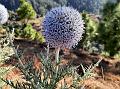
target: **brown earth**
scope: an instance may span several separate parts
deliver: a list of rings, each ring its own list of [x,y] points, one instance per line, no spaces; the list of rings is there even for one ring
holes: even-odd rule
[[[84,66],[88,66],[88,65],[96,63],[97,61],[102,59],[101,63],[99,65],[95,70],[96,76],[83,81],[83,85],[85,88],[86,89],[120,89],[120,59],[106,58],[105,58],[102,56],[95,54],[89,54],[86,52],[80,49],[78,50],[68,50],[60,53],[63,57],[62,62],[65,63],[72,63],[72,65],[77,66],[82,63]],[[40,67],[40,63],[38,59],[35,55],[41,51],[45,51],[42,49],[46,46],[45,45],[35,44],[35,43],[19,40],[20,41],[15,41],[15,45],[18,46],[19,50],[20,51],[24,52],[23,58],[26,59],[22,62],[28,62],[26,61],[30,60],[34,59],[35,60],[35,64],[34,66],[35,68],[39,68]],[[23,81],[20,75],[20,73],[18,69],[14,68],[11,72],[7,74],[6,78],[12,80]],[[12,59],[8,61],[7,61],[5,65],[10,66],[8,65],[13,65],[18,62],[13,59]],[[81,74],[82,72],[79,66],[78,71],[78,73]],[[5,87],[2,89],[11,89],[7,86],[3,86]],[[53,51],[52,51],[53,53],[55,52]],[[63,55],[64,53],[64,57]]]

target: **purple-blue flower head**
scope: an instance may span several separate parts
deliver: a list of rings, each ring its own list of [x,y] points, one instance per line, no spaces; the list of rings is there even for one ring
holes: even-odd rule
[[[60,47],[61,49],[74,47],[81,39],[82,37],[83,32],[84,34],[84,20],[83,22],[82,17],[78,11],[70,7],[57,7],[55,8],[54,8],[47,13],[43,22],[43,27],[45,31],[44,35],[45,35],[46,42],[49,43],[50,46],[54,48],[56,48]]]
[[[9,15],[7,10],[1,3],[0,6],[0,25],[6,23],[9,17]]]

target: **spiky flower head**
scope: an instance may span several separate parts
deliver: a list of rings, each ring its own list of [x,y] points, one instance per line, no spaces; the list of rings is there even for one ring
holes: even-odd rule
[[[0,5],[0,24],[2,24],[6,23],[9,17],[7,9],[1,4]]]
[[[79,41],[81,40],[83,32],[84,32],[84,20],[83,22],[82,17],[78,11],[70,7],[57,7],[55,8],[54,8],[47,13],[43,22],[43,27],[45,31],[44,36],[45,34],[46,41],[50,46],[56,48],[60,47],[62,49],[67,48],[71,48],[71,47],[76,45],[78,42]]]

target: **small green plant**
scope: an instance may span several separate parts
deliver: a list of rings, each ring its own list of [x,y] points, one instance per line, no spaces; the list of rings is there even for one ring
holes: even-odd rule
[[[85,22],[85,34],[84,32],[82,41],[80,41],[76,48],[82,48],[87,51],[91,53],[100,53],[101,51],[100,45],[97,43],[97,34],[98,36],[97,30],[99,26],[99,21],[97,17],[95,16],[97,15],[89,14],[84,12],[83,14],[82,12],[82,16]]]
[[[7,41],[6,38],[1,38],[0,41],[0,62],[7,60],[10,58],[10,55],[11,57],[14,53],[12,48]]]
[[[10,42],[9,37],[12,39],[13,42],[14,32],[14,31],[9,35],[6,33],[5,34],[3,37],[0,37],[0,63],[6,61],[4,60],[8,60],[13,54],[14,56],[14,52],[11,45],[10,46]]]
[[[12,31],[12,34],[8,34],[5,29],[4,33],[3,31],[4,34],[1,35],[1,33],[3,29],[3,23],[4,25],[7,21],[9,17],[8,11],[7,10],[4,6],[0,4],[0,87],[1,89],[4,84],[4,81],[3,83],[2,79],[7,73],[10,68],[9,67],[5,67],[1,65],[5,62],[4,61],[9,59],[11,55],[12,56],[14,53],[14,52],[11,45],[10,44],[12,41],[13,43],[13,38],[14,36]]]
[[[105,7],[104,6],[103,15],[103,19],[101,23],[100,24],[99,28],[97,32],[98,32],[98,37],[99,43],[104,45],[104,52],[106,52],[110,55],[108,56],[113,56],[119,53],[120,51],[120,3],[107,3]]]
[[[17,40],[17,38],[20,39],[32,41],[35,41],[39,43],[44,43],[45,41],[44,37],[43,36],[41,31],[37,32],[39,31],[36,31],[36,29],[34,29],[32,25],[28,23],[27,24],[23,24],[19,22],[10,22],[12,23],[8,23],[4,26],[8,27],[10,32],[12,32],[11,28],[12,30],[14,27],[14,35]]]
[[[21,19],[28,19],[26,20],[31,19],[32,19],[36,17],[36,13],[31,4],[29,3],[25,0],[20,0],[20,6],[17,10],[17,13],[21,21]]]
[[[13,56],[15,54],[13,49],[11,45],[9,44],[11,43],[9,39],[9,37],[12,39],[13,39],[14,35],[13,33],[14,33],[13,31],[12,34],[8,35],[7,33],[2,37],[0,37],[0,88],[2,88],[5,84],[6,83],[2,81],[2,78],[4,78],[6,74],[10,71],[12,71],[10,70],[14,67],[6,66],[2,66],[2,64],[6,63],[4,62],[10,59],[12,55]],[[11,40],[11,41],[12,41],[12,40]]]
[[[31,24],[26,24],[28,25],[23,25],[23,27],[21,28],[16,29],[16,32],[15,30],[16,37],[20,37],[26,39],[34,41],[39,41],[37,42],[41,43],[45,42],[45,40],[41,32],[37,32],[32,26]]]
[[[19,68],[21,72],[21,75],[23,75],[23,80],[24,78],[26,82],[19,83],[19,80],[17,83],[13,83],[15,82],[9,80],[5,80],[3,79],[4,82],[12,87],[16,89],[54,89],[58,88],[58,84],[60,84],[59,89],[80,89],[81,85],[81,83],[80,82],[86,79],[94,76],[94,73],[92,72],[97,65],[98,67],[98,65],[101,60],[99,61],[95,64],[88,67],[84,67],[81,63],[80,67],[81,66],[83,71],[83,75],[79,75],[76,70],[77,66],[75,67],[74,67],[71,65],[61,65],[61,62],[60,61],[57,63],[53,61],[51,61],[51,59],[47,57],[48,56],[48,52],[46,57],[46,54],[42,52],[39,55],[38,53],[38,57],[40,57],[41,66],[39,70],[38,68],[37,71],[34,67],[34,62],[32,61],[28,61],[23,67],[21,64],[17,64],[16,67],[17,68]],[[67,78],[65,77],[72,78],[72,82],[70,86],[65,80]],[[61,82],[60,82],[63,78],[63,82],[61,85]],[[47,52],[49,49],[48,47]]]

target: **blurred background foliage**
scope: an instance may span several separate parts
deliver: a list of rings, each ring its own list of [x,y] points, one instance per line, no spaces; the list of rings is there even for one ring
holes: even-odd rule
[[[119,55],[120,51],[120,4],[119,0],[116,3],[108,2],[105,4],[102,14],[103,15],[91,15],[91,16],[88,14],[83,14],[83,18],[85,21],[85,27],[86,25],[85,31],[85,35],[83,43],[83,48],[91,53],[92,52],[105,54],[104,55],[108,54],[106,55],[108,56],[112,56]]]
[[[19,19],[32,19],[36,17],[36,13],[34,9],[33,8],[30,3],[29,3],[25,0],[20,0],[20,5],[18,9],[17,8],[17,13],[19,17]]]
[[[94,16],[96,15],[86,13],[82,13],[83,18],[85,22],[85,35],[84,33],[83,38],[82,43],[81,41],[77,47],[78,48],[80,44],[82,49],[83,48],[85,50],[89,51],[90,53],[95,52],[100,52],[100,51],[96,46],[99,44],[95,42],[95,41],[97,34],[97,32],[96,34],[99,24],[99,19],[98,18],[100,17]]]
[[[77,9],[77,10],[82,12],[83,11],[90,12],[88,13],[100,14],[101,9],[102,9],[106,2],[109,2],[107,1],[115,3],[117,0],[28,0],[26,1],[30,2],[37,13],[38,14],[41,16],[43,16],[47,11],[48,10],[49,10],[54,7],[61,6],[70,6]],[[16,11],[15,10],[19,7],[20,3],[19,0],[0,0],[0,3],[5,5],[7,9],[8,8],[10,10]]]
[[[104,48],[106,48],[103,50],[109,53],[109,56],[113,56],[120,52],[120,2],[118,3],[108,3],[106,4],[104,9],[103,10],[103,15],[102,20],[99,26],[99,28],[97,32],[99,33],[98,35],[98,39],[96,40],[100,41],[98,42],[104,44]]]

